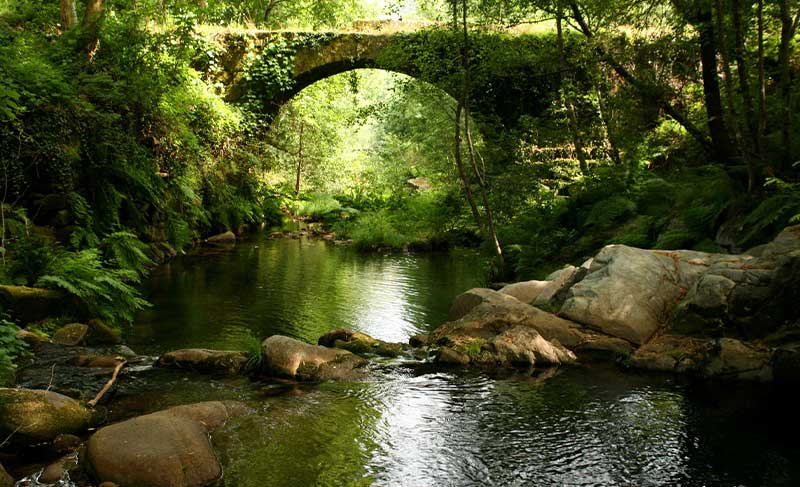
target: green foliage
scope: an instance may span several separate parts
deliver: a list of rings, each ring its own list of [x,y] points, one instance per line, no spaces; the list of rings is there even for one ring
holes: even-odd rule
[[[316,193],[306,200],[297,200],[289,205],[291,212],[295,215],[308,218],[314,221],[322,221],[331,214],[342,210],[342,206],[339,201],[329,194]]]
[[[115,267],[124,271],[130,271],[141,277],[146,274],[148,266],[153,264],[152,260],[147,256],[147,245],[141,242],[132,232],[124,231],[111,233],[102,241],[105,248],[104,259]]]
[[[771,238],[788,224],[800,224],[800,183],[787,183],[776,178],[767,179],[765,187],[772,191],[741,223],[741,227],[747,230],[740,239],[739,244],[744,247],[749,247],[766,241]]]
[[[27,354],[27,344],[15,334],[20,330],[13,322],[9,321],[5,313],[0,313],[0,386],[9,385],[13,378],[16,367],[16,361]]]
[[[56,253],[52,243],[45,238],[35,234],[29,233],[28,228],[20,232],[15,240],[9,244],[9,260],[7,273],[13,283],[24,285],[31,285],[50,268],[56,259]]]
[[[43,287],[63,290],[79,299],[85,307],[89,316],[98,317],[112,324],[133,321],[136,312],[150,305],[130,283],[139,283],[139,275],[134,271],[126,269],[116,269],[104,267],[99,249],[88,249],[75,253],[60,253],[45,274],[38,278],[34,285]]]

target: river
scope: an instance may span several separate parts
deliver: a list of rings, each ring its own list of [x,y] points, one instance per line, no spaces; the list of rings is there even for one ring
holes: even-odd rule
[[[257,409],[258,414],[236,419],[213,435],[225,472],[220,484],[227,487],[382,486],[800,486],[800,463],[795,412],[789,400],[763,386],[713,384],[664,376],[627,372],[611,366],[573,367],[538,376],[520,373],[443,369],[416,363],[387,362],[376,368],[373,378],[365,382],[300,385],[285,381],[178,374],[174,371],[153,370],[134,393],[118,397],[111,415],[121,417],[188,402],[215,399],[242,399]],[[467,251],[418,255],[358,253],[350,247],[306,239],[274,239],[256,235],[228,249],[208,249],[199,254],[181,257],[155,270],[143,290],[153,305],[128,333],[128,341],[138,353],[156,354],[181,347],[248,348],[270,334],[284,334],[311,342],[333,328],[351,327],[387,341],[406,341],[410,335],[429,331],[445,321],[451,299],[464,290],[484,283],[484,264],[477,254]]]

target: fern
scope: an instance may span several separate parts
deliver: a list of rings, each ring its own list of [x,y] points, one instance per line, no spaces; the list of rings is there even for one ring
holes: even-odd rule
[[[10,321],[5,313],[0,312],[0,386],[5,385],[10,382],[16,368],[15,362],[20,358],[28,354],[27,347],[24,341],[17,337],[18,327]]]
[[[103,266],[99,250],[89,249],[75,253],[63,252],[54,262],[47,274],[37,280],[36,285],[49,288],[61,289],[74,296],[82,302],[90,316],[101,318],[113,324],[121,322],[129,322],[133,320],[136,312],[150,305],[129,282],[138,283],[141,275],[131,269],[111,269]]]
[[[775,178],[769,178],[764,186],[776,188],[776,193],[763,201],[742,221],[742,228],[748,229],[747,233],[740,239],[740,246],[748,247],[767,240],[788,224],[800,223],[800,183],[787,183]]]
[[[143,276],[147,271],[147,267],[153,263],[146,253],[147,249],[147,245],[141,242],[133,233],[124,231],[112,233],[105,238],[103,242],[106,250],[104,255],[108,261],[114,263],[118,268],[133,271],[139,276]]]

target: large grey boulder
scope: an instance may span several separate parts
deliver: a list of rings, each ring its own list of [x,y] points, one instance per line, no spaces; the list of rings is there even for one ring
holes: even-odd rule
[[[87,447],[87,458],[98,482],[113,482],[122,486],[197,487],[206,485],[220,478],[222,469],[212,448],[208,435],[212,431],[221,426],[230,418],[251,412],[242,403],[213,401],[173,408],[142,416],[102,428],[90,438]]]
[[[61,434],[71,434],[85,430],[89,425],[91,414],[89,410],[73,399],[51,391],[26,389],[0,388],[0,437],[9,437],[16,443],[34,443],[50,441]]]
[[[283,377],[306,381],[343,380],[353,380],[363,377],[363,367],[367,362],[363,359],[346,350],[328,348],[316,345],[311,345],[289,337],[275,335],[266,339],[262,344],[262,366],[266,372]]]

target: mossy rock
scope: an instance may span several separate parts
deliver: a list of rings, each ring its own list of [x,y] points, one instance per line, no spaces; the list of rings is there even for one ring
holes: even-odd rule
[[[4,438],[10,435],[12,443],[21,444],[30,444],[49,441],[62,434],[73,434],[85,430],[89,425],[91,418],[91,412],[75,400],[52,391],[23,389],[0,388],[0,435]]]
[[[69,303],[65,295],[58,291],[47,289],[23,286],[5,285],[0,285],[0,305],[11,312],[14,317],[20,320],[23,324],[42,320],[50,316],[63,313],[64,309]]]

